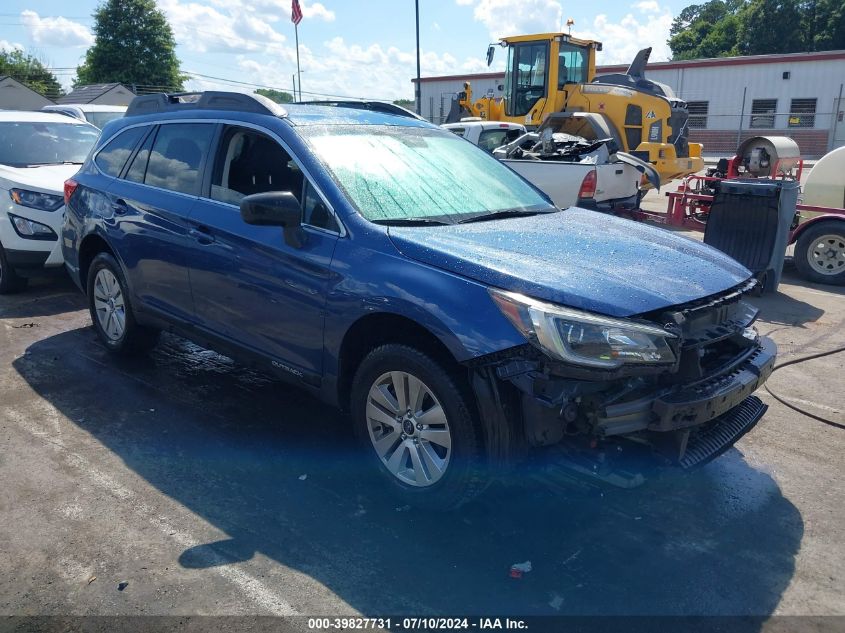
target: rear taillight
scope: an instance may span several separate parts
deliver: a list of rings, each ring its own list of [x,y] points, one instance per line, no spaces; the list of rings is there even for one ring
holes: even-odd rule
[[[69,179],[64,182],[64,200],[65,206],[67,206],[73,194],[78,187],[78,183],[73,179]]]
[[[596,192],[597,178],[596,170],[591,169],[585,176],[581,184],[578,195],[579,199],[593,198]]]

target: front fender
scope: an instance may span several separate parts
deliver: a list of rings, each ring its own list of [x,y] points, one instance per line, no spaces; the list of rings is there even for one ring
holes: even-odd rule
[[[487,286],[460,276],[407,258],[397,253],[388,253],[356,247],[351,240],[340,240],[336,249],[333,266],[339,274],[340,281],[327,296],[325,330],[326,367],[329,373],[337,369],[339,353],[344,337],[355,322],[367,315],[382,313],[397,315],[412,320],[432,333],[446,346],[459,363],[515,346],[525,344],[526,340],[500,312],[490,297]]]

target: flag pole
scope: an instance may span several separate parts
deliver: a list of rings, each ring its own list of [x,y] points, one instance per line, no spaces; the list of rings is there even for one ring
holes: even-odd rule
[[[419,0],[415,0],[416,44],[416,80],[417,78],[415,89],[415,109],[417,114],[421,115],[421,100],[420,57],[419,21]]]
[[[297,83],[299,87],[299,101],[302,101],[301,82],[301,76],[299,54],[298,28],[298,25],[299,24],[295,23],[295,32],[296,50],[297,72]]]

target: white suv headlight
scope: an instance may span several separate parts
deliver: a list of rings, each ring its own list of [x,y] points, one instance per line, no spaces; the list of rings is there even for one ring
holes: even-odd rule
[[[491,296],[501,311],[531,343],[554,358],[574,364],[600,368],[616,368],[626,364],[654,364],[675,363],[675,354],[667,341],[677,336],[656,326],[601,316],[541,301],[516,293],[492,289]]]
[[[10,196],[15,203],[19,205],[44,211],[55,211],[64,204],[63,196],[14,188],[9,191]]]

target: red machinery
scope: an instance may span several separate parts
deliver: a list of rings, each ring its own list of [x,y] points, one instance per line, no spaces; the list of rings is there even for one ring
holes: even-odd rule
[[[676,191],[666,193],[668,203],[666,213],[638,210],[632,213],[634,218],[691,230],[704,231],[711,204],[722,180],[740,178],[767,178],[800,180],[803,170],[803,161],[800,157],[797,144],[791,139],[784,137],[753,137],[741,145],[736,156],[729,160],[722,159],[715,169],[708,170],[705,176],[691,175],[684,178]],[[845,208],[836,208],[798,204],[796,217],[791,228],[789,244],[796,243],[795,260],[799,271],[809,280],[824,283],[845,284]]]

